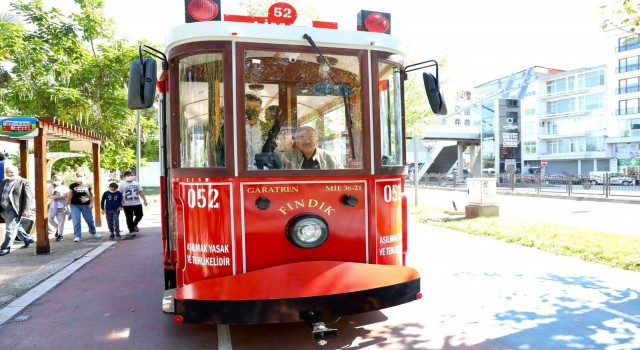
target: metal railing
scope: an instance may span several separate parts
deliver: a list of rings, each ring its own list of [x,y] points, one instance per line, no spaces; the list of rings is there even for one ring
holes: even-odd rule
[[[502,174],[496,177],[497,191],[521,191],[537,194],[554,194],[572,196],[583,196],[608,198],[615,197],[635,197],[640,198],[640,182],[638,178],[608,174],[593,176],[586,174],[579,174],[562,173],[558,174]],[[455,174],[426,174],[419,180],[419,185],[451,188],[466,187],[466,177],[462,177]],[[414,184],[413,178],[407,177],[407,183]]]

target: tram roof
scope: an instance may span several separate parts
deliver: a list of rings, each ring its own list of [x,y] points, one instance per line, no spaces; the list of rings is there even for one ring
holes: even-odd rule
[[[170,30],[166,38],[165,45],[167,51],[178,45],[191,42],[217,40],[225,41],[248,42],[293,45],[310,45],[303,37],[304,33],[310,35],[318,46],[386,51],[401,54],[399,38],[386,34],[372,32],[293,26],[236,22],[209,21],[184,24]]]

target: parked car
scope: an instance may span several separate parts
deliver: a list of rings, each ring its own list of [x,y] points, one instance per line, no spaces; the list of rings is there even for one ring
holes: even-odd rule
[[[548,184],[559,184],[566,185],[569,181],[574,185],[581,184],[588,180],[580,176],[578,176],[564,172],[557,174],[550,174],[543,176],[541,181]]]
[[[609,183],[612,185],[616,185],[631,186],[636,184],[636,179],[627,176],[621,173],[596,171],[593,171],[589,173],[589,182],[594,185],[599,185],[603,184],[605,180],[607,175],[609,176]]]

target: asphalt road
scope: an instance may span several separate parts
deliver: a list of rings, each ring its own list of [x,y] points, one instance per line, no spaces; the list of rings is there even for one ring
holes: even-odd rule
[[[621,198],[607,201],[599,200],[590,200],[580,196],[568,197],[564,195],[560,197],[526,196],[522,195],[504,194],[499,191],[497,197],[497,202],[501,217],[518,220],[549,223],[582,228],[588,228],[600,230],[607,232],[635,235],[640,235],[640,227],[635,220],[640,214],[640,200],[623,203]],[[468,202],[468,195],[466,190],[453,190],[419,189],[418,204],[440,207],[444,210],[452,210],[454,201],[458,210],[463,211]],[[409,205],[415,205],[415,190],[407,187],[406,192]]]

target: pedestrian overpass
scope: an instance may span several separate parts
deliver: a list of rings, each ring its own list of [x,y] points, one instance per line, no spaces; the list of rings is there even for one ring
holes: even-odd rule
[[[480,143],[480,131],[478,126],[468,127],[454,127],[444,125],[430,127],[423,137],[418,137],[422,142],[414,143],[415,137],[410,137],[407,149],[407,163],[417,163],[421,165],[418,171],[418,179],[428,173],[447,173],[455,163],[464,164],[463,159],[463,154],[468,147],[470,157],[469,176],[479,177],[481,174]],[[425,146],[424,141],[436,141],[433,147],[429,147]]]

